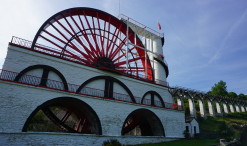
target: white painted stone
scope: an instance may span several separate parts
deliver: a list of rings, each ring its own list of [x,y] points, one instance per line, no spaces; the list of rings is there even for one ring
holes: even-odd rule
[[[243,107],[245,106],[241,106],[241,110],[242,112],[246,112],[245,108]]]
[[[222,115],[222,109],[219,102],[216,102],[216,110],[218,115]]]
[[[47,132],[43,133],[33,132],[24,132],[20,133],[16,132],[17,133],[1,133],[0,136],[0,144],[1,146],[10,145],[16,145],[20,146],[29,145],[36,145],[34,146],[40,145],[44,146],[57,145],[74,146],[78,145],[83,146],[102,146],[102,145],[105,141],[113,139],[117,139],[121,144],[132,145],[136,144],[149,143],[156,143],[160,142],[176,140],[176,138],[153,137],[147,137],[149,136],[142,137],[138,137],[138,136],[134,137],[128,136],[121,137],[117,136],[105,136],[89,135],[85,134],[63,133],[57,133]]]
[[[155,113],[160,119],[164,127],[165,131],[166,137],[183,137],[183,131],[185,127],[184,118],[184,112],[181,112],[173,110],[162,109],[148,106],[131,104],[98,98],[89,97],[71,93],[38,87],[28,86],[16,83],[12,83],[5,81],[0,81],[1,85],[0,92],[1,93],[0,100],[2,101],[0,104],[1,109],[0,110],[0,132],[5,132],[9,133],[14,132],[21,132],[23,127],[26,120],[29,116],[38,106],[51,99],[59,97],[68,97],[77,98],[83,101],[89,105],[94,109],[98,116],[101,122],[103,135],[114,136],[121,136],[121,129],[125,120],[130,113],[137,109],[143,108],[148,109]]]
[[[240,109],[238,105],[235,105],[236,112],[240,112]]]
[[[208,102],[209,115],[214,117],[215,115],[215,111],[211,101],[209,99]]]
[[[188,99],[189,103],[190,115],[196,118],[196,113],[195,104],[193,99],[190,98]]]
[[[151,61],[151,64],[154,70],[155,79],[162,81],[166,81],[167,80],[166,77],[166,72],[162,65],[156,61],[155,62],[154,57],[156,58],[160,58],[159,54],[160,55],[163,55],[163,51],[161,38],[159,37],[153,37],[151,38],[147,38],[143,40],[143,44],[147,44],[145,45],[147,49],[147,50],[151,51],[151,52],[148,52],[148,55]],[[154,53],[150,53],[152,52],[153,52]],[[163,61],[162,59],[161,61]]]
[[[141,97],[148,91],[152,90],[155,91],[160,94],[165,102],[172,103],[174,102],[172,97],[168,91],[168,88],[162,86],[149,83],[144,81],[138,80],[120,75],[113,73],[93,68],[79,64],[71,62],[61,59],[50,56],[22,48],[9,45],[7,56],[4,63],[3,68],[3,69],[16,72],[19,72],[26,68],[30,66],[41,64],[46,65],[48,65],[55,68],[61,72],[64,76],[69,84],[70,83],[77,85],[80,85],[87,80],[93,77],[102,75],[111,76],[118,79],[124,83],[132,92],[134,96]],[[97,84],[93,85],[98,88]],[[140,86],[142,89],[146,89],[144,90],[140,90]],[[15,59],[17,58],[22,58],[20,59]]]
[[[202,100],[198,100],[199,104],[200,113],[201,117],[206,118],[207,116],[205,110],[205,106]]]
[[[191,137],[194,137],[194,135],[200,133],[199,125],[197,121],[196,120],[196,119],[191,120],[193,121],[187,122],[186,121],[186,126],[187,126],[190,128],[188,129]]]
[[[103,140],[110,138],[115,137],[126,144],[137,144],[145,141],[150,142],[157,140],[156,142],[161,141],[165,141],[166,139],[158,137],[154,137],[147,140],[140,138],[140,140],[133,138],[120,137],[123,124],[128,115],[135,110],[144,108],[149,110],[156,114],[160,120],[164,128],[166,138],[184,138],[183,132],[185,129],[184,112],[142,105],[103,99],[103,98],[90,97],[67,92],[38,87],[24,85],[17,83],[13,83],[5,81],[0,81],[1,86],[0,91],[0,142],[4,141],[8,143],[10,139],[16,139],[16,143],[27,143],[28,138],[30,143],[35,145],[35,141],[46,144],[47,143],[56,145],[57,144],[66,143],[63,134],[53,134],[44,133],[40,134],[21,133],[23,127],[27,119],[36,108],[49,100],[60,97],[66,97],[77,98],[91,106],[98,116],[102,127],[102,136],[108,138],[99,138],[96,136],[89,136],[83,137],[64,134],[65,135],[78,142],[79,138],[81,142],[86,139],[91,139],[90,145],[98,144],[98,138],[101,146]],[[3,69],[16,72],[20,72],[26,68],[35,65],[47,65],[53,67],[62,73],[69,84],[70,83],[80,85],[92,77],[105,75],[116,78],[125,84],[130,89],[134,96],[141,97],[148,91],[155,91],[160,94],[165,102],[174,103],[173,98],[166,87],[127,77],[117,74],[93,68],[46,55],[36,52],[9,45],[7,56],[3,68]],[[104,80],[98,80],[87,85],[87,87],[104,90]],[[114,82],[114,92],[125,94],[127,93],[121,86]],[[48,77],[50,79],[61,81],[59,77],[56,74],[51,72]],[[42,70],[35,70],[30,72],[30,74],[41,77],[42,73]],[[74,145],[73,142],[68,141],[68,144]],[[9,133],[16,133],[12,135]]]
[[[225,113],[229,113],[228,107],[227,104],[223,103],[224,114]]]
[[[230,112],[234,113],[235,111],[234,107],[231,103],[229,106],[230,108]]]
[[[181,98],[177,98],[177,102],[178,106],[180,106],[184,107],[184,102]]]

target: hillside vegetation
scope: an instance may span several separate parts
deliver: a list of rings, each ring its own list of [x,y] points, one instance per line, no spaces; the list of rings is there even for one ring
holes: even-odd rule
[[[198,120],[200,128],[200,138],[196,139],[185,139],[168,142],[159,143],[153,144],[142,144],[139,146],[178,146],[182,145],[183,146],[210,146],[218,144],[220,138],[228,138],[232,139],[235,138],[239,139],[244,140],[246,141],[242,141],[242,146],[246,145],[247,146],[247,117],[247,112],[243,113],[233,113],[225,114],[224,117],[216,117],[218,118],[209,117],[205,120],[201,118],[198,118]]]
[[[246,128],[247,124],[247,114],[246,112],[244,113],[232,113],[226,114],[222,117],[212,118],[213,117],[208,117],[207,120],[204,120],[199,118],[198,120],[200,127],[201,132],[200,137],[203,138],[225,138],[226,133],[228,132],[232,138],[240,138],[240,135],[243,131],[245,126]]]

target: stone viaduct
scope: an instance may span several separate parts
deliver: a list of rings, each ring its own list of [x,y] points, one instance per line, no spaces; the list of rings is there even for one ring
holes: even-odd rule
[[[205,119],[209,116],[215,117],[219,116],[223,116],[224,113],[245,112],[247,111],[247,101],[243,100],[235,99],[227,97],[211,95],[207,93],[200,91],[192,89],[181,87],[173,87],[169,88],[169,91],[177,102],[178,105],[183,107],[186,100],[188,100],[189,106],[189,111],[190,117],[194,117],[197,118],[197,111],[199,111],[199,116],[203,117]],[[196,108],[196,103],[198,103],[198,108]]]

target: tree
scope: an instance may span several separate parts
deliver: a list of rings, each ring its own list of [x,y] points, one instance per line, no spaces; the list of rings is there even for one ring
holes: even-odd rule
[[[221,80],[222,81],[220,81],[212,87],[210,93],[213,95],[222,96],[226,96],[228,94],[227,89],[226,82],[225,82]]]
[[[229,92],[227,95],[228,97],[237,99],[238,97],[238,95],[234,92]]]
[[[241,94],[238,95],[238,98],[242,100],[247,100],[247,95],[245,95],[241,93]]]

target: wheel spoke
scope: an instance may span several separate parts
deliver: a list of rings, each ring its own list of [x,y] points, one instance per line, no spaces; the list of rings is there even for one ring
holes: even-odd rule
[[[109,38],[110,32],[108,32],[108,37],[107,41],[108,39],[107,44],[107,48],[106,46],[107,50],[107,52],[106,50],[107,54],[106,57],[110,57],[111,46],[113,42],[113,37],[114,37],[113,35],[111,39]],[[117,28],[115,28],[114,33],[115,34],[117,30]]]
[[[80,43],[85,50],[89,56],[92,55],[90,52],[89,48],[85,46],[82,42],[83,41],[79,41],[82,43]],[[79,25],[78,24],[72,16],[70,16],[70,17],[74,23],[80,31],[83,35],[83,32]],[[78,38],[81,40],[81,37]],[[80,18],[80,16],[77,17]],[[84,34],[83,36],[85,37]],[[89,58],[91,58],[90,56]],[[94,55],[94,57],[95,57],[95,56]]]
[[[80,39],[79,37],[74,37],[74,38],[79,44],[85,48],[87,48]],[[66,21],[70,28],[73,32],[75,34],[77,34],[71,25],[68,21],[66,17],[64,17],[65,21]],[[76,24],[76,22],[74,20],[74,18],[73,20],[71,16],[70,16],[73,22]],[[78,48],[77,50],[79,50]],[[72,36],[73,38],[73,35]]]
[[[114,57],[116,55],[118,55],[116,54],[120,51],[127,41],[127,40],[126,36],[124,39],[116,49],[112,54],[111,56],[112,56],[110,59],[114,59],[112,57]]]
[[[107,38],[106,49],[106,57],[109,57],[108,52],[109,54],[109,47],[108,49],[110,37],[110,25],[111,27],[110,23],[110,19],[109,17],[108,24],[108,28],[107,32],[108,32]]]
[[[114,37],[114,40],[110,43],[113,44],[110,50],[110,49],[109,58],[113,58],[114,56],[112,56],[112,52],[116,43],[118,36],[119,35],[120,31],[119,29],[121,29],[122,25],[120,26],[120,28],[118,29],[116,28],[115,32],[115,31],[113,36]],[[116,31],[117,31],[117,34],[116,34]],[[118,30],[118,31],[117,30]],[[110,47],[110,46],[109,47]]]
[[[67,111],[63,117],[62,116],[61,122],[65,123],[72,113],[71,111]]]
[[[99,29],[100,40],[101,46],[101,56],[104,57],[105,57],[104,52],[104,45],[103,47],[104,41],[103,43],[104,38],[102,37],[100,25],[98,14],[97,12],[97,21]]]
[[[52,24],[50,25],[64,38],[68,43],[69,41],[69,39],[56,27]],[[78,50],[76,46],[73,44],[68,44],[68,46],[77,50]],[[86,50],[87,54],[90,54],[89,52],[90,52],[88,48],[87,47],[83,45],[84,49]],[[93,58],[89,57],[90,58],[92,59]],[[64,51],[65,51],[65,50],[64,49]],[[89,55],[89,56],[90,56],[91,55]]]
[[[92,53],[92,55],[97,55],[97,54],[88,36],[89,35],[87,35],[83,33],[82,32],[83,36],[89,45]],[[85,27],[82,21],[80,16],[78,16],[82,27],[84,31],[85,30],[86,31]],[[95,56],[94,56],[95,58],[97,57]],[[85,17],[86,17],[86,16],[85,15]]]
[[[140,56],[142,57],[139,57],[128,60],[128,62],[133,62],[137,60],[145,58],[145,56]],[[124,61],[116,63],[116,65],[122,65],[126,63],[126,61]]]
[[[141,41],[131,28],[127,28],[127,25],[122,21],[106,13],[103,13],[95,9],[78,8],[76,9],[69,9],[56,14],[44,23],[37,33],[33,42],[32,47],[38,51],[66,59],[72,61],[77,61],[86,65],[97,67],[104,69],[109,69],[132,74],[133,76],[145,75],[148,79],[152,80],[153,74],[151,63],[145,50],[140,49],[144,47]],[[48,47],[38,44],[43,42],[47,43]]]
[[[125,56],[126,56],[126,53],[122,53],[124,54],[118,56],[117,58],[112,61],[115,62],[120,60],[118,59],[120,59]],[[131,50],[135,48],[134,46],[132,49],[129,50]]]
[[[104,31],[103,35],[105,38],[106,28],[106,21],[104,21],[104,28],[103,33]],[[105,47],[101,48],[104,50],[104,55],[106,58],[106,48]],[[105,40],[106,39],[102,38],[103,40],[103,44],[105,44]]]
[[[76,47],[74,45],[70,44],[68,44],[64,41],[54,35],[49,32],[45,30],[43,31],[55,39],[59,41],[65,45],[67,45],[72,48],[76,50],[84,56],[84,58],[86,58],[92,60],[91,56],[84,53]],[[62,51],[64,52],[65,51],[64,47]]]
[[[100,55],[99,52],[100,52],[94,33],[92,32],[92,29],[87,18],[87,16],[85,15],[85,12],[84,12],[84,17],[89,28],[89,29],[92,35],[92,38],[93,38],[96,47],[95,48],[97,49],[95,50],[97,56],[100,57]],[[96,50],[98,50],[96,51]]]

